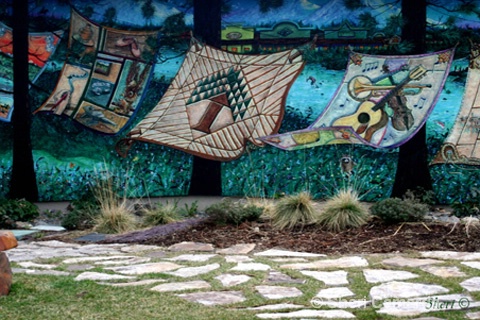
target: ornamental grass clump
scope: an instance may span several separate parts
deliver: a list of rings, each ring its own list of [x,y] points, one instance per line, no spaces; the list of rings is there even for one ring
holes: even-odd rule
[[[335,195],[326,201],[325,204],[324,211],[319,216],[317,222],[328,231],[339,232],[349,228],[356,228],[367,223],[370,217],[368,209],[360,202],[358,194],[353,189],[345,189],[340,191]]]
[[[280,199],[275,205],[271,213],[272,223],[275,228],[281,230],[288,229],[292,229],[299,226],[301,227],[315,223],[318,217],[318,213],[315,207],[314,202],[309,192],[302,192],[292,195],[288,195]]]
[[[151,207],[143,209],[144,212],[143,217],[143,222],[145,226],[153,226],[166,224],[174,222],[180,220],[180,210],[176,203],[166,203],[165,205],[158,203]]]

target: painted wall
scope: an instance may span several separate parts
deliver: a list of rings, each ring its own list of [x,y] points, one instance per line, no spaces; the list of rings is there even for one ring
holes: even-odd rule
[[[71,8],[55,1],[46,0],[31,8],[31,25],[39,32],[44,32],[42,21],[49,20],[48,30],[61,30],[61,41],[30,89],[29,95],[33,116],[32,133],[34,158],[41,201],[59,201],[80,198],[105,170],[113,172],[119,183],[131,197],[187,196],[191,177],[193,156],[186,149],[139,139],[129,146],[121,145],[137,125],[148,118],[179,74],[191,43],[190,32],[193,21],[192,10],[181,1],[156,2],[142,11],[145,1],[103,1],[101,5],[86,1],[71,1],[81,18],[99,28],[99,49],[94,52],[92,60],[73,61]],[[243,37],[222,37],[222,48],[241,54],[271,54],[281,51],[298,49],[313,40],[314,49],[302,51],[303,67],[282,94],[284,106],[278,114],[278,133],[283,134],[308,128],[321,116],[337,92],[349,63],[349,49],[365,54],[398,55],[402,48],[396,16],[399,12],[398,8],[375,7],[352,11],[345,8],[341,1],[284,1],[283,6],[261,12],[257,2],[253,1],[230,1],[222,18],[224,30],[233,30]],[[256,140],[245,144],[245,151],[235,159],[222,162],[222,193],[226,196],[265,196],[309,190],[317,198],[328,197],[341,187],[352,184],[369,202],[389,196],[392,187],[398,158],[398,148],[378,148],[357,143],[323,145],[288,151]],[[429,10],[429,52],[452,49],[459,40],[445,85],[426,120],[429,156],[432,161],[437,158],[455,124],[462,120],[474,134],[478,131],[475,113],[458,116],[464,97],[471,45],[468,39],[479,41],[478,18],[472,15],[450,13],[437,8]],[[151,73],[144,80],[139,95],[121,130],[107,130],[114,118],[101,119],[87,107],[76,117],[48,110],[48,103],[62,103],[58,85],[66,66],[82,67],[98,74],[87,82],[79,100],[109,107],[93,89],[107,82],[118,91],[117,103],[128,82],[141,79],[128,77],[128,70],[121,69],[136,61],[151,65]],[[430,167],[435,192],[439,202],[468,201],[478,196],[480,192],[478,164],[474,155],[470,155],[471,161],[440,161]],[[153,44],[155,56],[137,57],[132,43],[123,42],[125,53],[110,52],[114,57],[123,56],[121,61],[98,55],[108,48],[108,34],[121,33],[127,41],[132,32],[158,33],[158,42]],[[12,129],[9,121],[0,121],[0,196],[7,196],[12,164]],[[9,53],[2,53],[2,82],[7,79]],[[102,71],[119,65],[117,79],[105,78]],[[8,26],[8,7],[4,6],[3,23]],[[75,74],[61,83],[73,83]],[[80,34],[82,29],[85,25],[73,25]],[[142,46],[149,44],[145,37]],[[254,79],[246,77],[250,84]]]

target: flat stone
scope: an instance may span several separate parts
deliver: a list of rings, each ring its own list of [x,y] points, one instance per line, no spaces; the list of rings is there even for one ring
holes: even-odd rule
[[[59,248],[79,248],[82,246],[78,244],[68,243],[63,242],[56,240],[51,240],[49,241],[40,241],[34,242],[34,244],[40,247]]]
[[[421,298],[397,301],[384,301],[382,307],[377,312],[381,314],[386,314],[398,317],[409,317],[418,315],[423,313],[439,311],[461,310],[470,307],[475,307],[469,302],[473,299],[468,296],[460,294],[452,294],[450,295],[432,296]]]
[[[206,266],[194,267],[188,267],[182,268],[172,272],[166,272],[166,274],[172,275],[185,278],[190,277],[208,273],[221,267],[218,263],[213,263],[215,264],[204,265]]]
[[[284,313],[269,313],[257,314],[256,317],[263,319],[280,319],[285,318],[289,319],[296,318],[310,318],[312,317],[324,319],[352,319],[356,318],[352,313],[342,310],[314,310],[306,309],[304,310],[295,311]]]
[[[86,264],[81,264],[77,265],[73,264],[75,265],[69,265],[66,267],[67,271],[82,271],[89,270],[95,268],[94,266]]]
[[[98,281],[119,280],[132,279],[136,279],[134,278],[136,277],[111,274],[102,273],[98,272],[84,272],[80,274],[75,278],[76,281],[91,280]]]
[[[250,276],[244,275],[224,274],[214,277],[221,282],[223,286],[228,287],[238,285],[246,282],[250,280],[251,278]]]
[[[134,245],[127,246],[120,248],[121,253],[122,252],[127,253],[141,253],[149,251],[157,251],[163,248],[155,245],[146,245],[136,244]]]
[[[290,263],[297,262],[304,262],[308,261],[307,259],[303,258],[274,258],[270,260],[272,261],[281,263],[285,263],[290,262]]]
[[[211,287],[209,283],[205,281],[201,280],[196,280],[198,281],[180,282],[167,283],[156,286],[150,289],[151,291],[164,292],[169,292],[180,291],[196,289],[206,289]]]
[[[276,310],[295,309],[301,309],[305,307],[302,305],[293,304],[289,303],[280,303],[282,304],[262,305],[264,306],[250,307],[244,309],[249,310],[269,310],[271,311]]]
[[[5,230],[0,230],[0,251],[5,251],[11,249],[12,249],[18,246],[18,242],[13,232]]]
[[[420,317],[422,318],[417,318],[411,320],[443,320],[445,319],[434,317]]]
[[[80,242],[99,242],[105,240],[107,237],[108,236],[104,234],[94,233],[90,233],[92,234],[88,234],[75,239],[73,240]]]
[[[159,262],[157,263],[153,263],[141,264],[129,266],[122,266],[105,268],[109,270],[123,274],[132,275],[138,275],[150,273],[163,273],[183,267],[182,266],[174,263],[168,262]]]
[[[340,309],[354,309],[365,308],[371,305],[372,301],[364,299],[345,299],[333,300],[316,297],[311,300],[311,304],[317,308],[324,307]]]
[[[58,265],[48,264],[41,264],[35,263],[28,261],[24,262],[20,262],[17,264],[23,268],[32,268],[43,269],[47,269],[52,270],[50,269],[54,269],[59,266]]]
[[[270,270],[271,268],[269,265],[260,263],[239,263],[238,265],[229,270],[236,271],[263,271]]]
[[[220,254],[229,255],[242,255],[250,253],[255,248],[256,244],[252,243],[253,244],[239,244],[223,249],[218,249],[217,248],[216,253]]]
[[[332,300],[345,297],[353,296],[355,295],[349,288],[345,287],[332,287],[334,288],[321,289],[314,298],[318,298]]]
[[[166,255],[167,254],[163,251],[155,251],[151,252],[147,252],[145,255],[152,258],[164,258]]]
[[[367,282],[372,283],[386,282],[396,280],[405,280],[415,278],[419,276],[408,271],[396,270],[372,269],[364,269],[363,272],[365,278]]]
[[[151,258],[147,257],[133,257],[133,258],[114,260],[99,261],[94,263],[96,265],[108,266],[115,265],[126,265],[146,263],[151,261]]]
[[[370,296],[374,301],[387,299],[390,298],[408,298],[415,297],[426,296],[443,293],[447,293],[449,290],[441,286],[437,285],[430,285],[419,283],[401,282],[395,281],[391,281],[371,288],[370,292]]]
[[[480,291],[480,277],[474,277],[461,282],[460,284],[463,288],[470,292],[475,292]]]
[[[39,225],[29,228],[32,230],[44,231],[57,232],[62,232],[67,230],[65,228],[61,226],[45,225]]]
[[[90,245],[85,245],[79,248],[78,250],[79,252],[89,256],[98,255],[120,255],[124,254],[120,251],[121,247],[118,245],[108,245],[92,244],[88,244]]]
[[[324,257],[327,255],[323,254],[309,253],[284,250],[272,249],[271,249],[264,251],[253,254],[256,256],[273,257],[296,257],[311,258]]]
[[[34,269],[16,268],[12,268],[12,272],[15,273],[22,273],[32,275],[42,275],[61,276],[69,276],[72,275],[68,272],[53,270],[42,270]]]
[[[216,254],[184,254],[178,256],[166,259],[166,260],[175,261],[184,261],[199,262],[203,262],[207,261],[212,258],[216,256]]]
[[[454,277],[463,277],[467,276],[466,273],[462,272],[458,267],[454,266],[450,267],[432,266],[425,266],[420,268],[420,269],[424,271],[443,278]]]
[[[462,264],[475,269],[480,269],[480,262],[478,261],[470,261],[466,262],[461,262],[461,264]]]
[[[480,319],[480,312],[469,312],[471,313],[466,313],[466,317],[469,319]]]
[[[209,306],[218,305],[237,303],[245,301],[246,299],[241,291],[211,291],[209,292],[200,292],[194,293],[178,294],[177,296],[189,301],[198,303]]]
[[[285,274],[275,270],[271,270],[268,274],[266,282],[269,283],[281,283],[298,284],[302,284],[306,282],[306,280],[302,279],[294,279],[291,277]]]
[[[229,256],[225,256],[225,261],[228,263],[234,263],[249,262],[254,261],[253,259],[248,256],[242,255],[233,255]]]
[[[26,236],[34,234],[38,232],[38,230],[25,230],[22,229],[18,230],[8,230],[12,232],[17,240],[20,240]]]
[[[317,280],[321,281],[325,283],[325,285],[334,285],[332,286],[346,285],[349,283],[347,279],[347,272],[345,271],[340,270],[338,271],[299,271],[303,274],[307,276],[312,277]]]
[[[398,267],[418,267],[430,265],[435,264],[439,264],[444,263],[443,261],[431,259],[408,258],[406,258],[401,256],[397,256],[392,258],[383,260],[382,262],[384,265]]]
[[[98,282],[97,281],[98,284],[111,286],[118,287],[124,287],[139,286],[143,286],[153,284],[160,282],[164,282],[167,280],[159,279],[145,279],[147,280],[134,281],[130,282],[118,283]]]
[[[480,252],[468,252],[446,251],[428,251],[426,252],[421,252],[421,256],[428,258],[432,258],[448,260],[461,260],[465,261],[472,260],[480,260]]]
[[[63,260],[62,263],[67,264],[78,264],[86,262],[90,263],[95,262],[105,261],[118,260],[127,260],[129,261],[138,257],[134,256],[116,255],[113,256],[103,256],[85,257],[71,258]]]
[[[338,268],[363,267],[368,266],[368,262],[365,258],[356,256],[351,256],[349,257],[342,257],[337,259],[333,259],[319,260],[307,263],[303,263],[291,264],[282,265],[281,268],[302,270],[303,269],[315,269]]]
[[[302,295],[303,295],[302,291],[295,287],[271,286],[256,286],[255,288],[259,293],[261,295],[265,298],[270,299],[278,299],[298,297]]]
[[[169,251],[194,251],[209,252],[213,252],[214,248],[212,244],[203,243],[195,242],[182,242],[177,244],[173,245],[168,248]]]

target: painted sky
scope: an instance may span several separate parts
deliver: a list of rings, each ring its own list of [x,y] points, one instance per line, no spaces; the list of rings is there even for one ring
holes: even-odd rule
[[[397,1],[389,0],[364,0],[366,8],[352,12],[346,9],[343,4],[343,0],[284,0],[284,5],[280,8],[263,13],[259,10],[258,0],[228,0],[232,10],[222,18],[223,24],[240,23],[244,25],[255,26],[259,24],[269,24],[283,20],[291,20],[300,21],[306,24],[319,27],[347,19],[355,21],[361,12],[370,12],[382,26],[388,17],[394,14],[398,14],[400,10],[398,5],[388,5]],[[96,9],[92,20],[100,22],[106,9],[110,7],[116,8],[117,14],[116,18],[119,23],[140,26],[149,23],[142,17],[141,6],[142,0],[71,0],[71,4],[76,8],[81,9],[87,6],[91,6]],[[152,0],[155,8],[155,15],[151,23],[160,27],[168,16],[182,12],[186,13],[186,23],[191,25],[193,21],[192,10],[188,10],[182,7],[184,0]],[[480,28],[480,18],[473,14],[452,13],[439,7],[428,6],[428,22],[443,24],[451,15],[457,19],[457,24],[464,27]],[[69,7],[54,0],[44,0],[43,4],[37,1],[30,10],[36,15],[40,13],[58,16],[69,16]],[[450,8],[454,7],[459,1],[445,0],[436,0],[438,4]]]

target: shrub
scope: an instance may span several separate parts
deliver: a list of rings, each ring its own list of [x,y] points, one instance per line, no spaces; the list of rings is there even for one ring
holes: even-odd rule
[[[324,211],[318,216],[318,223],[323,226],[329,231],[338,232],[351,227],[358,227],[366,223],[370,216],[368,209],[359,201],[359,197],[357,193],[349,188],[345,190],[342,190],[334,196],[326,201]]]
[[[294,195],[288,195],[280,199],[275,205],[271,213],[272,215],[272,222],[274,227],[281,230],[286,229],[292,229],[297,226],[304,226],[316,222],[318,215],[314,207],[314,203],[309,192],[301,192]]]
[[[99,215],[100,211],[100,205],[98,201],[94,196],[92,192],[90,192],[80,198],[80,199],[72,201],[67,208],[67,211],[65,215],[62,220],[61,225],[68,230],[84,230],[92,228],[95,224],[95,218]]]
[[[235,202],[229,198],[224,198],[221,202],[213,204],[205,209],[205,212],[209,217],[213,221],[218,224],[229,224],[238,225],[246,221],[257,221],[263,212],[263,208],[250,204],[246,204],[239,202],[241,201]]]
[[[413,190],[407,190],[404,196],[404,200],[409,200],[420,203],[428,205],[430,208],[434,206],[436,202],[435,193],[431,190],[426,190],[421,187],[418,187]]]
[[[476,216],[480,214],[480,201],[472,202],[468,201],[470,202],[459,203],[461,202],[456,202],[451,205],[452,209],[453,209],[452,214],[455,216],[460,218],[472,216]]]
[[[380,217],[384,222],[388,224],[392,224],[402,222],[410,222],[421,221],[428,212],[429,208],[428,205],[420,203],[407,199],[392,198],[388,198],[378,202],[373,205],[370,209],[371,214]]]
[[[25,222],[33,220],[39,216],[39,212],[37,206],[30,202],[24,199],[20,199],[16,200],[12,199],[0,199],[0,227],[4,228],[8,228],[15,227],[15,221],[21,221]]]
[[[158,203],[150,207],[146,207],[142,210],[144,211],[143,216],[143,222],[145,226],[154,226],[174,222],[180,219],[180,214],[179,209],[176,201],[174,204],[166,203],[165,205]]]

